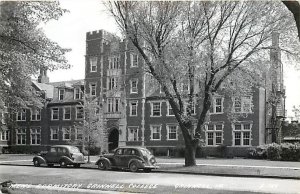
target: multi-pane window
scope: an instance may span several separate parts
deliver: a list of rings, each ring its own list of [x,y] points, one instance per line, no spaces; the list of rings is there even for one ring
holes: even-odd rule
[[[58,140],[58,134],[59,130],[57,126],[52,126],[51,128],[50,126],[51,140]]]
[[[107,112],[110,113],[119,112],[120,100],[120,98],[107,98]]]
[[[188,81],[184,81],[182,84],[182,90],[184,94],[188,94],[190,91],[190,86]]]
[[[51,111],[51,119],[54,120],[58,120],[59,118],[59,108],[52,108]]]
[[[161,102],[152,102],[151,105],[151,110],[152,108],[151,115],[152,116],[161,116]]]
[[[130,82],[130,93],[138,93],[138,80],[136,79],[132,79]]]
[[[168,129],[167,133],[168,132],[167,136],[167,140],[177,140],[177,125],[167,125],[167,131]]]
[[[90,83],[90,95],[92,96],[96,96],[96,83]]]
[[[235,97],[234,100],[234,112],[239,113],[251,113],[252,109],[251,111],[251,96],[245,96],[243,97]]]
[[[18,130],[17,128],[16,135],[16,141],[17,145],[25,145],[26,143],[26,129],[24,128],[19,128]]]
[[[116,89],[117,87],[117,78],[115,77],[109,77],[107,78],[108,80],[108,90]]]
[[[152,125],[151,128],[151,140],[161,140],[161,126],[159,125]]]
[[[70,140],[71,138],[71,128],[69,127],[64,127],[62,128],[63,134],[63,140]]]
[[[213,114],[223,113],[223,97],[215,97],[212,99],[211,110],[210,108],[210,113]]]
[[[167,116],[174,116],[174,113],[172,108],[170,104],[171,103],[167,103],[168,107]]]
[[[34,145],[40,145],[41,141],[41,130],[38,126],[37,128],[31,128],[30,131],[30,140],[31,138],[30,142],[32,142],[29,144]]]
[[[84,117],[84,111],[83,107],[76,107],[76,119],[83,119]]]
[[[130,54],[131,67],[137,67],[138,65],[138,55],[133,53]]]
[[[138,141],[138,128],[136,127],[128,127],[128,141]]]
[[[40,121],[41,119],[41,110],[39,109],[31,109],[31,120],[34,121]]]
[[[223,124],[219,123],[211,123],[207,125],[206,130],[206,145],[221,145],[223,141]]]
[[[115,57],[110,57],[109,60],[109,69],[119,69],[120,67],[120,62],[119,64],[120,58],[119,56],[113,56]]]
[[[59,89],[59,100],[63,100],[64,99],[65,89]]]
[[[252,124],[248,123],[234,123],[233,126],[233,135],[234,139],[233,142],[234,146],[250,146],[251,144],[250,138],[251,132]]]
[[[138,102],[137,101],[133,101],[131,102],[130,103],[130,116],[137,116],[137,110]]]
[[[83,139],[83,130],[79,128],[75,128],[75,133],[76,131],[75,138],[76,140],[80,140]]]
[[[190,108],[190,113],[193,115],[197,114],[196,113],[195,109],[196,111],[196,104],[193,100],[191,107]],[[187,100],[185,103],[185,111],[187,114],[189,106],[187,105],[189,105]]]
[[[4,141],[8,141],[9,139],[9,131],[8,130],[5,130],[1,131],[0,135],[1,133],[1,140]]]
[[[95,57],[91,57],[90,60],[90,71],[92,72],[96,72],[97,70],[97,58]]]
[[[17,121],[25,121],[26,119],[26,109],[23,109],[18,112],[17,113]]]
[[[71,107],[64,107],[64,114],[63,119],[66,120],[70,120],[71,118]]]
[[[74,99],[82,99],[83,98],[83,94],[81,89],[78,87],[74,89]]]

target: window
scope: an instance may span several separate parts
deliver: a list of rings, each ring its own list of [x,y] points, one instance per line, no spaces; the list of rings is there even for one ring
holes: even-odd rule
[[[237,113],[250,113],[252,112],[251,108],[251,104],[252,98],[250,96],[247,96],[243,97],[235,97],[234,99],[234,103],[233,108],[234,106],[234,112]]]
[[[112,90],[117,88],[117,78],[115,77],[109,77],[107,78],[108,80],[108,90]]]
[[[51,119],[54,120],[58,120],[59,118],[59,108],[52,108],[51,111]]]
[[[76,119],[83,119],[84,117],[84,111],[83,107],[76,107]]]
[[[17,121],[26,121],[26,109],[23,109],[18,112],[17,113]]]
[[[5,130],[1,131],[1,140],[4,141],[8,141],[9,139],[9,131],[8,130]]]
[[[184,81],[182,84],[182,90],[183,94],[188,94],[190,91],[190,86],[188,81]]]
[[[65,91],[64,89],[59,89],[59,100],[63,100],[64,99],[64,95]]]
[[[168,134],[167,135],[167,140],[177,140],[177,125],[167,125]]]
[[[57,126],[53,127],[55,126],[51,127],[50,126],[51,140],[58,140],[58,131],[59,131]]]
[[[31,109],[31,120],[34,121],[40,121],[41,119],[41,110],[39,109]]]
[[[151,115],[152,116],[161,116],[161,102],[152,102],[152,103],[151,106],[152,104],[151,110],[152,108]]]
[[[120,65],[119,60],[120,62],[120,57],[118,56],[113,56],[115,57],[110,57],[109,60],[109,69],[119,69]]]
[[[210,146],[221,145],[223,141],[223,124],[219,123],[211,123],[206,126],[206,145]]]
[[[137,116],[137,110],[138,102],[136,101],[132,101],[134,102],[130,102],[130,116]]]
[[[130,93],[138,93],[138,80],[137,79],[133,79],[132,81],[131,79],[130,86]]]
[[[83,130],[79,128],[75,128],[75,133],[76,131],[75,138],[77,140],[82,140],[83,138]]]
[[[90,60],[90,72],[96,72],[97,70],[97,58],[95,57],[91,57]]]
[[[128,127],[128,141],[138,141],[138,127]]]
[[[64,107],[64,115],[63,119],[66,120],[70,120],[71,118],[71,107]]]
[[[24,128],[19,128],[21,129],[17,129],[16,134],[16,141],[17,145],[25,145],[26,143],[26,129]]]
[[[167,103],[168,107],[167,116],[174,116],[174,113],[172,108],[169,102]]]
[[[92,96],[96,96],[96,83],[90,83],[90,95]]]
[[[138,55],[136,54],[131,53],[130,55],[131,67],[137,67],[138,65]]]
[[[63,140],[70,140],[71,138],[71,128],[69,127],[64,127],[62,128],[63,134]]]
[[[159,125],[152,125],[151,128],[151,140],[161,140],[161,126]]]
[[[233,126],[233,135],[234,139],[233,142],[234,146],[250,146],[251,144],[250,138],[252,125],[251,123],[234,123]]]
[[[195,115],[196,113],[195,109],[196,111],[196,104],[193,100],[192,104],[190,112],[191,112],[191,115]],[[188,101],[186,101],[185,104],[185,111],[186,115],[188,111],[188,104],[189,106]]]
[[[112,113],[119,112],[120,100],[120,98],[107,98],[107,111],[108,113]]]
[[[75,88],[74,91],[74,99],[82,99],[83,98],[83,94],[81,89],[79,88]]]
[[[31,145],[40,145],[41,141],[41,129],[39,128],[31,128],[30,131]]]
[[[215,97],[212,99],[212,103],[210,111],[211,114],[218,114],[223,113],[223,99],[224,101],[223,97]]]

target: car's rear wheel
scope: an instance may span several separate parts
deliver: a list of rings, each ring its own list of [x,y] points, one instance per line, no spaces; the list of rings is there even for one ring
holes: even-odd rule
[[[133,172],[137,172],[138,171],[138,167],[136,163],[137,162],[132,162],[129,167],[130,171]]]
[[[74,164],[75,169],[76,168],[80,168],[80,164]]]
[[[47,164],[48,167],[53,167],[55,165],[53,164]]]
[[[35,167],[40,167],[40,163],[38,159],[35,159],[33,162]]]
[[[60,167],[65,168],[67,165],[66,161],[62,160],[59,162],[60,166]]]
[[[145,169],[144,170],[145,173],[150,173],[151,171],[151,169],[149,168],[147,168]]]
[[[102,160],[98,162],[98,169],[102,170],[106,170],[108,167],[105,161]]]

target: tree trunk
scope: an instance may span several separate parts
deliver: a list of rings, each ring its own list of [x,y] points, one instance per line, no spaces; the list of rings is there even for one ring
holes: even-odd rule
[[[196,159],[195,157],[197,145],[193,145],[193,143],[191,142],[186,142],[185,149],[185,166],[195,166],[196,164]]]

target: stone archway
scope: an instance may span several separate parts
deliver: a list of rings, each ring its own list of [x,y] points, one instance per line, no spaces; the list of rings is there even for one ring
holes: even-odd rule
[[[114,128],[110,131],[108,138],[108,150],[109,152],[118,147],[119,139],[119,133],[118,129]]]

